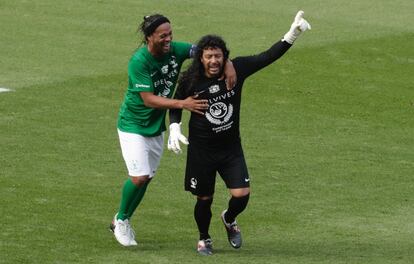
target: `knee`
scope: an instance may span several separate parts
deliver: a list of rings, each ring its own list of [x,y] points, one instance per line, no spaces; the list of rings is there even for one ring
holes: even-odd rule
[[[240,198],[246,196],[250,194],[250,188],[241,188],[237,189],[230,189],[230,193],[233,197]]]
[[[197,199],[200,200],[210,200],[214,197],[210,196],[197,196]]]
[[[138,177],[130,177],[131,180],[133,184],[137,186],[137,187],[141,187],[146,184],[151,180],[149,177],[150,176],[140,176]]]
[[[211,196],[197,196],[197,198],[195,206],[195,210],[200,209],[211,210],[211,206],[213,201],[213,197]]]
[[[206,201],[210,201],[211,200],[212,201],[213,200],[213,196],[197,196],[197,200]]]

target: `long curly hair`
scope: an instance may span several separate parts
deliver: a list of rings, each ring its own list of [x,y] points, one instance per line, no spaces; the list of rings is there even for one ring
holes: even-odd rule
[[[204,36],[199,40],[197,44],[197,48],[192,62],[187,70],[182,73],[180,77],[178,82],[177,93],[181,94],[184,97],[191,95],[194,90],[196,84],[204,75],[205,70],[203,65],[201,61],[202,56],[205,49],[214,48],[218,48],[222,50],[224,59],[224,64],[228,60],[230,51],[227,47],[225,42],[220,36],[216,35],[209,34]]]

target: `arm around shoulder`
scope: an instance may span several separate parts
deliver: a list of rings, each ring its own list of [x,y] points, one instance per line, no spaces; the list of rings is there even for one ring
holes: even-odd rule
[[[146,107],[162,109],[184,109],[201,114],[208,108],[208,100],[197,100],[195,96],[190,96],[182,100],[176,99],[165,98],[160,96],[155,95],[151,92],[140,92],[141,97]]]

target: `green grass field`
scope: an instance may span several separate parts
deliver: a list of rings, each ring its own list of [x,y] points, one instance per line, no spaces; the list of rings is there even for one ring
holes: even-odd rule
[[[0,0],[0,87],[13,90],[0,93],[0,194],[1,218],[0,263],[376,263],[414,263],[414,31],[413,18],[414,2],[409,0],[288,1],[262,0],[163,1],[51,0]],[[220,180],[217,185],[211,228],[215,251],[212,257],[199,257],[194,249],[198,238],[193,216],[194,197],[182,190],[185,155],[176,156],[166,150],[157,175],[132,221],[139,245],[134,248],[122,248],[115,240],[107,227],[119,205],[121,187],[126,176],[126,170],[121,156],[116,130],[117,115],[127,84],[127,61],[140,40],[136,35],[136,27],[144,15],[156,12],[164,14],[172,20],[175,40],[195,42],[204,34],[215,33],[223,36],[231,50],[231,56],[254,54],[269,47],[288,30],[294,16],[302,8],[313,30],[304,34],[281,60],[253,76],[245,83],[241,125],[243,143],[252,183],[252,194],[248,208],[238,219],[244,238],[243,248],[237,251],[230,248],[218,215],[226,206],[228,193]]]

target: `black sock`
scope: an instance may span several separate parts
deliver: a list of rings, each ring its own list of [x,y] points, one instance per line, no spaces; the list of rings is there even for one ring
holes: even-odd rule
[[[212,215],[211,208],[211,206],[213,199],[204,200],[200,199],[197,198],[197,201],[194,210],[194,217],[196,221],[200,235],[200,240],[210,238],[209,232],[209,228]]]
[[[230,200],[229,201],[229,205],[226,213],[224,217],[226,222],[230,224],[234,222],[236,217],[245,209],[248,203],[249,198],[249,194],[245,195],[247,196],[237,197],[232,196]]]

